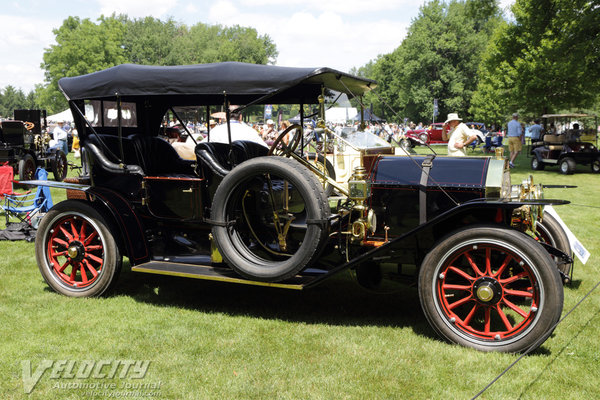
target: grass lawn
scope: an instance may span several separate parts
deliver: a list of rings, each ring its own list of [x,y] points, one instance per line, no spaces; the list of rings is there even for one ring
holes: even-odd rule
[[[416,289],[410,287],[396,294],[379,295],[364,291],[344,273],[313,289],[301,292],[132,273],[126,262],[116,287],[106,298],[74,299],[56,294],[46,286],[36,266],[33,243],[1,241],[0,248],[0,399],[65,399],[119,397],[183,399],[376,399],[471,398],[516,359],[519,355],[483,353],[445,343],[438,339],[421,312]],[[482,396],[491,399],[582,399],[597,398],[600,380],[600,292],[599,288],[557,328],[537,352],[525,357]],[[528,157],[521,155],[511,175],[514,184],[533,174],[536,183],[578,185],[578,189],[546,189],[545,197],[571,200],[570,205],[556,207],[559,214],[592,255],[585,266],[576,260],[573,285],[565,287],[565,314],[600,280],[600,201],[600,176],[589,173],[589,167],[580,167],[574,176],[559,175],[556,167],[535,173],[530,170]],[[68,379],[60,372],[55,379],[50,368],[28,395],[24,391],[22,363],[30,362],[32,374],[45,359],[74,361],[77,369],[87,360],[112,364],[128,360],[151,361],[144,378],[125,377]],[[116,388],[92,389],[64,386],[75,383],[107,385],[114,384]],[[52,189],[55,203],[66,197],[63,192]]]

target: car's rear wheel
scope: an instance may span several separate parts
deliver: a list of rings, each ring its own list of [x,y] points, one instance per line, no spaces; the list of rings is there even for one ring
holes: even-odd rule
[[[330,212],[328,202],[321,184],[313,173],[293,159],[274,157],[259,157],[247,161],[237,166],[223,179],[214,196],[211,218],[214,222],[212,233],[218,248],[227,264],[241,275],[249,279],[265,281],[281,281],[293,276],[313,263],[319,254],[327,237],[327,222]]]
[[[51,162],[51,166],[52,170],[55,180],[60,182],[64,180],[67,174],[67,169],[68,165],[67,158],[64,152],[59,150],[56,153],[53,160]]]
[[[555,263],[544,249],[532,238],[514,230],[490,226],[465,227],[445,237],[429,252],[422,263],[419,278],[419,295],[425,315],[434,329],[448,341],[483,351],[522,352],[534,346],[539,346],[551,333],[562,311],[563,303],[563,288]]]
[[[545,166],[543,163],[538,160],[536,156],[532,156],[534,157],[531,160],[531,166],[532,170],[543,170]]]
[[[101,295],[113,284],[121,269],[122,258],[119,249],[106,221],[94,208],[87,204],[79,201],[67,200],[54,206],[41,221],[35,241],[37,263],[43,277],[50,287],[57,292],[71,297],[88,297]]]
[[[400,141],[400,145],[404,150],[408,151],[413,147],[412,143],[409,139],[405,138],[402,138]]]
[[[565,158],[559,162],[559,169],[562,174],[566,174],[566,175],[575,173],[574,172],[576,167],[576,161],[569,157]]]
[[[596,159],[597,160],[592,161],[591,165],[591,169],[593,173],[600,173],[600,158]]]
[[[29,154],[25,154],[18,164],[19,180],[25,181],[26,180],[33,180],[35,175],[36,165],[34,158]]]

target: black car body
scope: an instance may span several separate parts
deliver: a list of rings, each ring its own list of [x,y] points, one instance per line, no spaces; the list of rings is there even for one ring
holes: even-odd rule
[[[244,140],[227,143],[200,143],[195,146],[196,161],[182,160],[168,143],[158,137],[165,113],[177,114],[176,107],[198,107],[208,117],[220,105],[229,113],[230,105],[278,104],[322,105],[332,90],[356,98],[375,87],[377,83],[327,68],[292,68],[234,63],[169,67],[123,65],[79,77],[60,79],[59,86],[69,101],[83,149],[84,172],[78,183],[44,183],[67,189],[69,199],[54,206],[41,222],[36,241],[36,255],[42,276],[53,289],[69,296],[93,296],[102,294],[116,281],[123,255],[128,257],[133,271],[295,289],[307,289],[344,270],[353,270],[360,284],[376,290],[386,277],[405,278],[417,285],[425,315],[437,332],[450,341],[482,350],[522,351],[548,338],[563,309],[560,266],[570,261],[568,250],[553,243],[540,244],[535,225],[549,225],[542,217],[542,205],[566,203],[540,199],[538,187],[513,189],[506,160],[487,158],[457,158],[436,156],[395,156],[391,148],[360,150],[360,162],[345,186],[333,182],[301,153],[302,123],[281,134],[270,149]],[[286,146],[280,144],[287,133],[293,136]],[[108,118],[108,110],[116,110],[117,119]],[[324,189],[329,183],[336,188],[330,193]]]
[[[0,125],[0,164],[8,162],[19,175],[20,180],[32,180],[37,166],[52,170],[56,180],[61,181],[65,178],[67,171],[67,159],[65,153],[56,148],[48,148],[50,137],[46,132],[45,111],[41,110],[14,110],[14,120],[3,121]]]

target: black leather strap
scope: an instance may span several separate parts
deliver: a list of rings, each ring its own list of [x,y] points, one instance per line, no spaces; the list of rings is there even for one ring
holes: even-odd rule
[[[433,162],[435,155],[428,155],[424,160],[421,166],[422,172],[419,187],[419,216],[420,224],[427,222],[427,190],[429,175]]]

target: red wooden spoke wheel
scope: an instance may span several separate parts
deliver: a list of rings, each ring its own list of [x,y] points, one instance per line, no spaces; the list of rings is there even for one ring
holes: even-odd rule
[[[424,313],[434,329],[442,336],[452,342],[486,351],[491,350],[513,352],[524,351],[533,345],[542,343],[551,333],[562,311],[563,297],[562,286],[556,264],[545,250],[529,236],[515,230],[497,227],[477,226],[461,229],[441,240],[423,260],[419,277],[419,293]]]
[[[36,238],[36,256],[39,268],[46,282],[56,291],[63,294],[76,297],[95,296],[102,294],[114,281],[120,270],[122,258],[114,237],[109,229],[106,221],[90,204],[74,200],[68,200],[58,204],[48,212],[40,224]]]
[[[77,215],[68,215],[56,221],[47,242],[47,252],[50,264],[55,274],[67,284],[76,288],[82,288],[93,284],[103,271],[104,259],[104,246],[96,228],[87,220]]]
[[[436,292],[439,304],[444,313],[458,328],[469,334],[482,339],[499,340],[512,337],[531,325],[539,308],[540,294],[536,276],[521,256],[496,245],[483,243],[464,246],[455,251],[452,258],[448,259],[440,270],[436,286]]]

